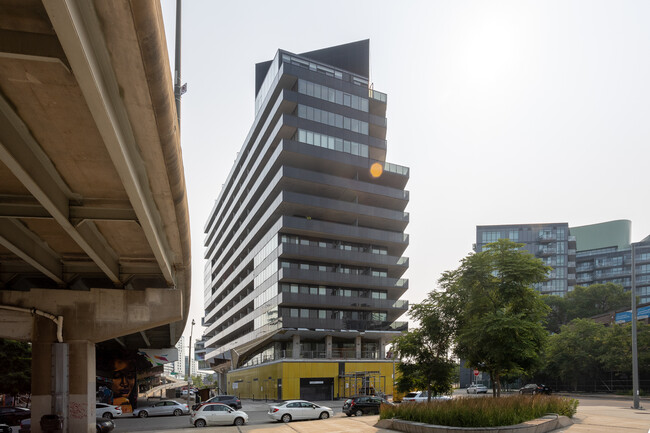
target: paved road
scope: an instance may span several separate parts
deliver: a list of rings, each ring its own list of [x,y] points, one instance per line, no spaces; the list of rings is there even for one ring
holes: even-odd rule
[[[373,426],[378,421],[378,416],[346,417],[341,412],[342,401],[321,402],[335,410],[335,416],[328,420],[302,421],[287,424],[271,422],[266,415],[268,405],[263,402],[253,402],[244,400],[242,409],[249,414],[250,423],[242,427],[216,427],[201,429],[200,432],[249,433],[333,433],[343,432],[366,433],[395,433],[389,430],[378,429]],[[620,397],[605,397],[579,396],[580,404],[572,426],[556,431],[556,433],[650,433],[650,401],[642,401],[642,406],[646,406],[649,410],[631,410],[632,399]],[[143,419],[133,418],[119,418],[115,420],[117,427],[113,433],[138,432],[152,433],[167,430],[175,430],[185,432],[197,432],[195,428],[190,426],[187,415],[180,417],[159,417]],[[458,392],[456,396],[468,396],[463,392]]]

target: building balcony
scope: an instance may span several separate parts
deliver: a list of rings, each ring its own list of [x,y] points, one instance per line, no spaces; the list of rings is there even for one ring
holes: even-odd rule
[[[408,300],[377,299],[360,297],[347,297],[320,295],[316,295],[297,293],[283,292],[278,295],[278,305],[285,307],[290,306],[320,308],[351,308],[358,311],[374,311],[381,310],[385,311],[396,319],[407,311],[409,305]]]
[[[388,273],[391,277],[400,278],[409,266],[409,258],[384,255],[358,251],[348,251],[337,248],[329,248],[325,247],[301,245],[293,243],[281,243],[278,253],[278,258],[299,259],[317,262],[332,263],[343,263],[355,266],[360,266],[382,268],[387,269]]]
[[[540,257],[547,257],[558,254],[557,253],[557,250],[554,248],[540,248],[537,252],[537,256]]]
[[[360,320],[340,319],[324,319],[304,318],[286,317],[290,312],[285,308],[281,310],[285,315],[281,318],[282,328],[311,329],[334,330],[363,331],[387,331],[396,332],[408,330],[408,322],[402,321],[397,322],[385,321]]]
[[[555,234],[541,234],[537,236],[537,241],[541,243],[548,243],[552,242],[557,241],[557,235]]]
[[[381,277],[366,275],[357,275],[344,273],[321,271],[309,269],[287,268],[281,268],[278,273],[278,282],[287,282],[310,283],[343,287],[361,287],[371,289],[388,289],[392,291],[391,295],[399,293],[399,296],[408,289],[408,279],[402,279]]]

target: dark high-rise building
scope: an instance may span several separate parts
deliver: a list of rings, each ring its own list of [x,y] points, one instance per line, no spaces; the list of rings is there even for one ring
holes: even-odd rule
[[[575,283],[575,266],[576,248],[575,239],[570,236],[568,223],[550,223],[546,224],[526,224],[504,225],[476,226],[476,237],[475,252],[483,251],[486,244],[495,242],[499,239],[509,239],[514,242],[523,243],[526,250],[533,255],[539,258],[548,266],[553,268],[549,274],[546,282],[537,284],[535,288],[542,294],[563,296],[567,291],[573,290]]]
[[[524,248],[553,268],[548,277],[548,281],[538,284],[536,288],[541,294],[564,295],[576,286],[586,286],[599,283],[613,283],[621,285],[626,291],[632,288],[632,259],[631,222],[627,220],[616,220],[582,226],[569,227],[567,223],[556,223],[476,226],[477,238],[474,251],[482,251],[486,244],[502,238],[525,244]],[[650,302],[650,235],[635,245],[635,270],[634,274],[637,292],[641,303]]]
[[[222,390],[245,397],[324,399],[371,391],[392,393],[392,361],[386,358],[386,345],[407,327],[405,322],[395,322],[408,309],[408,302],[399,299],[408,288],[408,281],[401,278],[408,267],[408,259],[402,256],[410,241],[405,231],[410,216],[405,211],[410,195],[405,191],[410,169],[386,162],[386,95],[369,87],[369,40],[296,55],[280,49],[271,61],[256,64],[255,120],[205,226],[205,356],[216,371],[229,371],[219,382]]]

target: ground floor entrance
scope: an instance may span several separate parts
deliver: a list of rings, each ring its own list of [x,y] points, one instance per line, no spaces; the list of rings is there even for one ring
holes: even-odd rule
[[[308,400],[329,400],[349,397],[353,395],[393,395],[393,362],[389,360],[359,361],[295,360],[297,361],[278,361],[229,371],[227,375],[227,393],[243,398],[273,400],[303,399]]]

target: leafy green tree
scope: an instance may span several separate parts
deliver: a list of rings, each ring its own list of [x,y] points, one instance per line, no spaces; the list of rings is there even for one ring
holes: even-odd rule
[[[537,368],[540,363],[540,354],[547,336],[543,323],[549,310],[532,286],[545,280],[550,268],[525,251],[519,250],[523,245],[502,238],[497,242],[487,245],[484,251],[469,255],[461,261],[460,267],[453,271],[445,272],[439,281],[440,286],[445,290],[442,301],[449,317],[454,317],[452,327],[455,332],[455,352],[471,366],[490,373],[494,383],[493,396],[501,396],[501,376],[528,373]]]
[[[31,347],[29,343],[6,339],[0,339],[0,393],[10,394],[14,396],[31,391]]]
[[[427,389],[430,401],[432,395],[444,394],[451,390],[454,377],[455,364],[449,357],[453,336],[452,322],[446,316],[445,312],[440,306],[440,295],[436,293],[430,293],[425,301],[419,304],[413,305],[409,313],[411,317],[419,322],[420,327],[403,334],[393,341],[396,354],[401,358],[396,368],[399,374],[397,381],[397,389],[402,392],[407,392],[416,389]]]
[[[567,293],[566,298],[567,318],[570,321],[576,318],[587,318],[606,313],[617,309],[626,308],[630,308],[631,302],[630,294],[625,292],[622,286],[612,283],[594,284],[586,287],[578,286],[571,292]]]
[[[567,324],[577,318],[589,318],[597,315],[624,308],[630,308],[630,295],[624,291],[623,286],[612,283],[596,284],[588,286],[578,286],[564,297],[554,296],[548,295],[543,297],[544,302],[549,306],[551,310],[548,316],[547,325],[549,332],[556,333],[560,332],[560,327]]]
[[[551,333],[559,333],[561,326],[566,324],[570,321],[567,318],[567,300],[565,297],[554,295],[543,295],[542,299],[550,309],[547,318],[546,328]]]
[[[597,375],[601,370],[601,358],[605,351],[604,343],[607,339],[608,329],[602,324],[597,323],[589,319],[575,319],[567,325],[562,325],[560,333],[550,336],[547,348],[547,373],[558,376],[566,382],[571,384],[574,390],[577,390],[578,380],[583,377]]]

